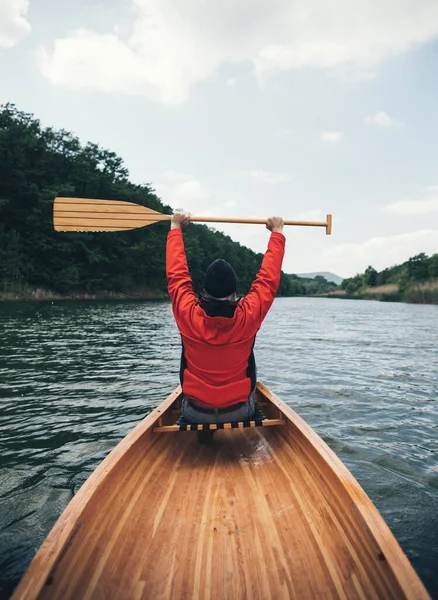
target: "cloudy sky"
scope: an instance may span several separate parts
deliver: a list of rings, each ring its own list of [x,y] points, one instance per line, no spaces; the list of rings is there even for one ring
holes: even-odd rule
[[[220,0],[0,0],[0,103],[14,102],[20,110],[34,113],[44,125],[71,130],[83,141],[94,141],[122,156],[135,183],[151,183],[164,202],[176,208],[185,208],[193,214],[266,217],[275,214],[291,219],[325,220],[326,213],[333,213],[333,236],[325,236],[323,229],[287,228],[286,272],[328,270],[348,278],[371,264],[378,270],[403,261],[418,252],[438,253],[438,0]],[[227,225],[222,230],[257,251],[264,251],[268,235],[263,226]]]

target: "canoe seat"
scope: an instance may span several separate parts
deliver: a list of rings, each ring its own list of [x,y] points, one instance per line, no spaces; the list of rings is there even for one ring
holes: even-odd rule
[[[153,431],[157,433],[193,431],[212,430],[227,429],[240,429],[250,427],[275,426],[284,424],[284,419],[282,418],[268,419],[257,404],[254,419],[247,421],[239,421],[220,423],[190,423],[181,418],[178,419],[174,424],[166,425],[161,425],[159,424],[153,428]]]

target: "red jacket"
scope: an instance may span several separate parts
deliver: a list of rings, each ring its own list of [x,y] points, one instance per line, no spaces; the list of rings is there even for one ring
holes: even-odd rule
[[[184,395],[203,405],[214,407],[224,407],[240,402],[245,402],[251,392],[251,379],[248,375],[248,364],[251,356],[256,334],[272,304],[279,286],[281,267],[284,254],[285,240],[283,235],[275,232],[271,233],[268,248],[257,276],[247,296],[237,302],[233,317],[208,316],[194,292],[185,254],[183,238],[181,229],[175,229],[168,232],[166,255],[166,271],[168,282],[168,289],[176,322],[182,338],[184,362],[182,385]]]

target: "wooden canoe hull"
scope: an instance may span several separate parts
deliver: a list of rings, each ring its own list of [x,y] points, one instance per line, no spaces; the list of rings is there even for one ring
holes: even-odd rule
[[[179,387],[113,450],[87,481],[65,510],[36,555],[12,599],[169,598],[258,598],[262,599],[297,598],[356,598],[421,599],[430,597],[381,516],[349,471],[328,447],[302,419],[259,382],[257,396],[269,418],[281,417],[285,424],[277,426],[217,431],[212,446],[199,445],[196,433],[156,433],[153,426],[171,424],[177,415],[180,392]]]

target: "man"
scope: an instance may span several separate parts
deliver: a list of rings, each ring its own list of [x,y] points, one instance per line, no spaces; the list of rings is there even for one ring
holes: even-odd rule
[[[204,291],[200,299],[195,295],[187,263],[181,229],[189,223],[189,213],[179,212],[173,215],[167,240],[166,257],[166,271],[173,312],[182,340],[182,352],[180,377],[184,397],[182,405],[182,419],[194,423],[220,423],[252,419],[255,410],[254,397],[256,382],[256,369],[253,351],[256,335],[274,299],[279,286],[282,261],[284,255],[285,239],[283,235],[283,219],[278,217],[268,219],[266,226],[271,232],[270,240],[259,271],[248,294],[242,299],[236,300],[236,276],[230,264],[221,259],[214,261],[206,271],[204,283]]]

